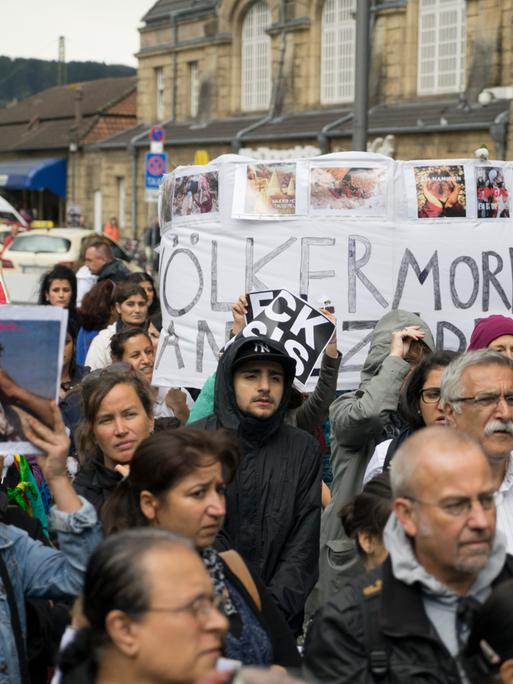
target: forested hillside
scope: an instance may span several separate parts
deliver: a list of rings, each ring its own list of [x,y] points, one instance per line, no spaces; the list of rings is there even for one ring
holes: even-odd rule
[[[27,97],[40,91],[58,84],[58,62],[35,59],[19,58],[12,59],[5,56],[0,56],[0,108]],[[65,65],[66,75],[65,83],[71,83],[110,77],[118,77],[135,75],[135,68],[121,65],[108,65],[104,63],[92,62],[70,62]]]

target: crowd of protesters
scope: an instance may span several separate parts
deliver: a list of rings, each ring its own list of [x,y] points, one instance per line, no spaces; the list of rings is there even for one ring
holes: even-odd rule
[[[90,281],[81,280],[65,266],[56,266],[42,279],[39,304],[68,309],[68,325],[61,367],[58,405],[17,386],[7,368],[0,368],[0,440],[6,442],[21,432],[42,453],[0,456],[0,683],[153,684],[224,684],[229,681],[435,684],[513,683],[513,527],[513,318],[494,314],[477,322],[467,352],[436,350],[430,329],[418,315],[400,310],[389,311],[376,325],[357,390],[337,394],[337,380],[342,359],[335,334],[324,350],[315,391],[306,397],[295,385],[296,363],[280,342],[262,335],[242,336],[248,299],[234,292],[232,342],[220,356],[217,371],[199,388],[156,386],[153,373],[162,320],[155,286],[150,275],[129,273],[100,238],[84,252]],[[322,459],[329,442],[329,464]]]

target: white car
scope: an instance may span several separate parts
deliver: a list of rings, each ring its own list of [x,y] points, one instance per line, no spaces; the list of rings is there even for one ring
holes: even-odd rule
[[[12,301],[16,303],[37,303],[39,288],[42,275],[56,265],[61,264],[73,269],[83,255],[87,243],[101,236],[89,229],[67,228],[36,229],[27,231],[16,236],[1,254],[1,263],[3,278]],[[140,270],[135,264],[131,263],[131,259],[124,250],[115,243],[109,240],[115,257],[123,260],[131,272]]]

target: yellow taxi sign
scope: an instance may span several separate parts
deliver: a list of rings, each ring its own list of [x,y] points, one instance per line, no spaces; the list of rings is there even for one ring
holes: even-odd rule
[[[30,227],[36,229],[34,228],[43,229],[49,229],[54,228],[55,225],[53,221],[47,220],[33,220],[31,223]]]
[[[194,155],[194,164],[197,165],[205,165],[209,163],[209,156],[207,151],[205,150],[196,150],[195,154]]]

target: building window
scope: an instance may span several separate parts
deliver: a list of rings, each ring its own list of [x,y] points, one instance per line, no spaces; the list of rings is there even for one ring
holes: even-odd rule
[[[157,121],[163,121],[165,116],[164,111],[164,93],[165,89],[164,78],[164,71],[163,67],[159,67],[155,69],[155,117]]]
[[[356,25],[354,13],[355,5],[354,0],[326,0],[322,11],[321,30],[321,104],[328,104],[346,102],[351,102],[354,98],[355,46],[355,37]]]
[[[418,64],[418,94],[423,95],[459,92],[464,91],[466,38],[465,31],[465,0],[419,0]]]
[[[247,13],[242,26],[241,93],[241,107],[243,111],[250,111],[266,109],[269,105],[271,93],[271,40],[266,31],[271,25],[271,13],[265,2],[257,2]]]
[[[190,100],[190,114],[193,119],[198,115],[199,93],[199,79],[198,62],[189,62],[189,78]]]

